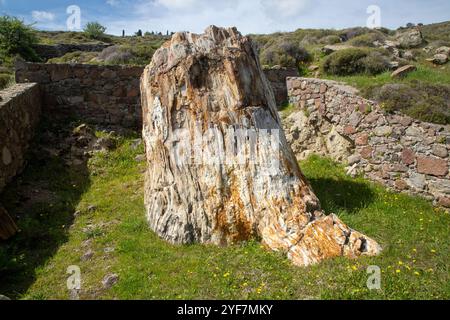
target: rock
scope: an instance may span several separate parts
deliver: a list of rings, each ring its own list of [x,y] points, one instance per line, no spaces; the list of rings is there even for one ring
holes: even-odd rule
[[[447,149],[445,145],[442,145],[436,144],[432,146],[432,153],[437,156],[443,158],[447,158],[449,154]]]
[[[430,157],[423,156],[419,156],[418,158],[417,156],[417,169],[418,173],[431,175],[436,176],[445,176],[448,172],[448,163],[446,160]]]
[[[409,60],[414,60],[415,57],[413,52],[409,50],[408,50],[404,52],[402,56],[402,58]]]
[[[409,126],[405,132],[405,133],[407,136],[418,137],[423,137],[424,133],[422,129],[418,127],[410,126],[410,128]]]
[[[376,127],[373,132],[374,132],[375,135],[379,137],[387,137],[391,135],[393,131],[392,127],[388,126],[383,126],[381,127]]]
[[[417,70],[417,68],[413,65],[406,65],[395,70],[391,75],[392,78],[400,78],[404,77],[409,73]]]
[[[6,240],[12,237],[18,230],[18,229],[14,221],[3,206],[2,206],[0,202],[0,240]]]
[[[434,179],[430,181],[429,186],[430,191],[434,194],[443,194],[450,195],[450,180],[444,179]]]
[[[334,215],[326,216],[320,208],[320,203],[299,168],[295,156],[287,143],[277,112],[273,94],[260,66],[256,50],[250,38],[242,36],[235,28],[223,29],[211,26],[201,35],[183,32],[174,34],[172,39],[155,52],[150,65],[146,67],[141,79],[142,106],[144,123],[143,134],[147,159],[147,170],[145,176],[145,206],[150,227],[163,239],[176,244],[203,243],[223,245],[259,238],[267,248],[284,253],[298,266],[312,265],[326,259],[339,256],[353,257],[377,254],[382,250],[376,242],[347,227]]]
[[[107,274],[102,281],[102,286],[103,284],[104,289],[109,289],[115,285],[119,280],[119,276],[116,274]]]
[[[316,65],[312,65],[308,67],[308,70],[312,72],[316,71],[320,69],[320,67]]]
[[[117,140],[110,136],[105,136],[107,137],[102,137],[97,139],[94,144],[93,147],[94,150],[98,150],[109,151],[114,150],[117,146]]]
[[[88,250],[81,258],[81,261],[87,261],[91,259],[94,255],[94,252],[92,250]]]
[[[440,197],[438,201],[438,203],[439,205],[444,207],[446,208],[450,208],[450,197]]]
[[[447,63],[448,61],[448,56],[445,54],[436,54],[432,57],[434,58],[426,59],[426,60],[433,63],[434,64],[439,65],[443,65]]]
[[[362,148],[360,152],[361,157],[365,159],[371,159],[373,155],[374,150],[373,148],[369,146],[366,146]]]
[[[413,28],[415,29],[409,29],[406,31],[397,34],[396,39],[398,42],[400,47],[406,49],[415,48],[419,46],[424,42],[422,34],[418,28]]]
[[[354,48],[354,46],[343,44],[338,44],[334,45],[328,45],[323,48],[322,47],[322,52],[327,55],[328,55],[334,52],[347,49]]]
[[[450,55],[450,47],[443,46],[437,49],[436,50],[436,54],[443,54],[447,56],[448,58]]]
[[[90,212],[95,212],[97,210],[97,206],[95,205],[89,205],[87,209],[89,213]]]
[[[368,144],[369,139],[369,135],[366,133],[362,133],[358,135],[355,140],[355,144],[358,146],[364,146]]]
[[[146,155],[144,154],[140,155],[138,155],[135,157],[135,161],[139,163],[142,162],[144,162],[146,159]]]
[[[360,162],[361,160],[361,156],[359,155],[351,155],[352,156],[348,157],[348,160],[347,161],[349,166],[351,166]]]
[[[398,61],[390,61],[389,64],[389,68],[390,70],[394,70],[398,69],[400,64],[399,63]]]
[[[426,180],[425,175],[415,173],[411,173],[409,179],[406,180],[407,184],[411,187],[417,190],[424,190],[426,185]]]
[[[398,190],[402,191],[408,189],[408,184],[403,180],[396,180],[395,183],[395,188]]]
[[[414,151],[408,148],[405,148],[402,152],[402,162],[406,165],[411,165],[415,163],[415,160],[416,156]]]

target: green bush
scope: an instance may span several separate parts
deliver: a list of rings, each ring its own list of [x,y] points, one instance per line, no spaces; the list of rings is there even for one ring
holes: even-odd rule
[[[374,32],[373,33],[369,33],[357,36],[350,40],[349,43],[354,46],[359,47],[374,47],[374,42],[377,41],[384,41],[386,38],[385,34]]]
[[[288,41],[284,41],[280,43],[276,42],[272,43],[261,50],[262,51],[260,56],[262,64],[271,66],[278,65],[285,67],[293,67],[298,68],[301,63],[305,63],[311,61],[312,57],[310,53],[305,49],[298,44]]]
[[[105,36],[106,27],[102,26],[100,23],[96,22],[91,22],[87,23],[84,29],[83,28],[84,33],[88,38],[93,39],[100,40],[104,38]]]
[[[329,35],[320,39],[319,42],[320,44],[329,45],[337,44],[341,42],[341,38],[339,36],[335,35]]]
[[[323,67],[324,72],[331,75],[344,76],[358,74],[364,74],[364,73],[372,75],[378,74],[388,69],[389,65],[388,60],[381,51],[372,50],[355,48],[350,48],[335,52],[328,56],[324,62]]]
[[[372,98],[380,102],[385,110],[389,112],[399,111],[412,117],[423,121],[442,124],[450,124],[450,85],[445,85],[431,84],[418,81],[414,81],[409,84],[387,84],[379,88],[374,89],[372,93]]]
[[[5,88],[9,83],[11,78],[11,75],[9,74],[4,74],[0,73],[0,90]]]
[[[19,55],[24,59],[30,61],[39,61],[39,58],[33,48],[33,47],[37,42],[37,38],[33,29],[30,25],[25,25],[24,22],[14,17],[6,16],[0,16],[0,60],[7,60],[14,56]]]

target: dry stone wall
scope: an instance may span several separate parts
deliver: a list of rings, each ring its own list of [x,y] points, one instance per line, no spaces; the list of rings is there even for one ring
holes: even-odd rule
[[[41,84],[44,113],[55,118],[74,117],[80,118],[89,123],[103,125],[113,125],[136,129],[140,128],[142,121],[140,102],[140,77],[143,71],[142,67],[108,66],[87,65],[79,64],[47,64],[18,62],[16,66],[16,79],[17,83],[34,82]]]
[[[450,207],[450,177],[449,172],[450,130],[449,126],[439,125],[418,121],[401,114],[387,114],[375,102],[367,100],[357,95],[356,89],[331,81],[307,78],[288,78],[287,83],[289,97],[296,110],[283,121],[287,131],[287,136],[298,158],[302,159],[312,152],[330,156],[336,160],[347,163],[350,174],[364,173],[366,177],[399,191],[403,191],[423,196],[442,206]]]
[[[298,70],[294,68],[286,68],[278,66],[275,66],[271,68],[267,67],[263,69],[264,73],[272,88],[277,106],[279,107],[288,102],[288,95],[286,81],[288,77],[298,77],[299,75]]]
[[[79,51],[88,52],[100,52],[112,44],[100,43],[95,44],[61,44],[51,45],[39,44],[34,46],[34,50],[35,50],[39,57],[46,61],[50,59],[63,56],[68,53]]]
[[[17,84],[7,89],[0,91],[0,187],[0,191],[23,169],[25,162],[25,154],[29,147],[30,142],[33,137],[41,115],[41,104],[40,93],[38,85],[33,82],[28,84]]]
[[[26,163],[25,156],[40,119],[41,111],[41,102],[39,88],[37,84],[32,83],[28,84],[18,84],[4,90],[0,91],[0,194],[4,188],[15,176],[21,172]],[[0,202],[0,240],[5,240],[11,237],[17,231],[17,227],[12,219]]]

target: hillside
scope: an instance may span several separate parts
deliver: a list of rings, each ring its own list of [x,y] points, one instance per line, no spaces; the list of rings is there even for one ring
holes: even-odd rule
[[[363,96],[387,106],[387,111],[400,111],[415,118],[425,121],[446,124],[450,123],[450,108],[449,104],[450,90],[450,70],[448,60],[450,41],[450,21],[436,24],[413,26],[396,30],[383,29],[375,30],[364,28],[352,28],[340,30],[308,29],[299,29],[293,32],[262,35],[250,35],[256,43],[262,64],[268,67],[278,66],[298,69],[301,76],[314,77],[341,81],[358,88]],[[107,44],[111,46],[100,52],[74,51],[49,60],[48,63],[74,63],[124,65],[135,65],[144,66],[149,63],[154,53],[169,37],[146,33],[142,36],[134,36],[120,37],[104,34],[96,40],[82,32],[53,32],[35,31],[38,45],[85,44]],[[12,83],[12,57],[2,57],[0,68],[0,88]],[[416,70],[397,78],[391,78],[391,72],[405,65],[413,65]],[[444,61],[437,61],[434,57],[443,55],[447,55]]]

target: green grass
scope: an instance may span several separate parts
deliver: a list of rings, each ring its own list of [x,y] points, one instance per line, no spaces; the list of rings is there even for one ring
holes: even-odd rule
[[[416,71],[412,72],[402,79],[392,79],[390,75],[392,72],[386,72],[375,76],[371,76],[364,74],[349,76],[334,76],[326,75],[324,78],[346,83],[357,88],[363,92],[369,88],[376,87],[380,87],[385,84],[392,83],[409,83],[412,81],[420,81],[435,84],[446,84],[450,83],[450,69],[448,66],[440,67],[434,67],[428,64],[419,64]]]
[[[22,231],[18,236],[0,247],[0,293],[23,299],[68,299],[66,268],[71,265],[79,265],[82,273],[81,299],[355,299],[450,299],[450,293],[450,236],[448,232],[450,217],[448,213],[434,209],[429,203],[421,199],[392,193],[361,178],[353,179],[346,177],[342,167],[329,160],[313,156],[301,165],[327,212],[334,212],[352,227],[376,239],[385,249],[380,257],[349,260],[342,258],[328,261],[316,266],[305,268],[296,267],[281,255],[265,251],[256,241],[226,248],[202,245],[176,246],[164,242],[148,229],[145,217],[143,201],[143,178],[144,164],[135,161],[135,156],[143,152],[142,147],[132,148],[135,137],[121,138],[118,149],[106,154],[97,154],[85,168],[74,170],[62,167],[57,158],[50,162],[32,162],[21,178],[22,183],[49,184],[49,189],[55,193],[51,201],[39,204],[22,213],[15,211],[17,193],[13,185],[2,199],[12,213],[23,214],[18,223]],[[366,270],[371,264],[382,267],[382,291],[369,291],[366,286],[367,277]],[[104,290],[100,282],[107,273],[118,273],[120,281],[109,290]],[[81,261],[81,257],[89,248],[95,252],[91,261]],[[114,248],[113,252],[105,253],[105,248]],[[75,211],[81,212],[76,218],[72,217]],[[87,210],[94,204],[95,209]]]

